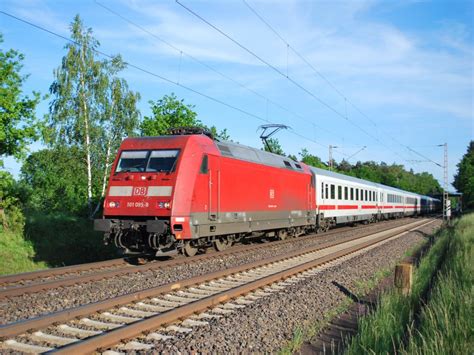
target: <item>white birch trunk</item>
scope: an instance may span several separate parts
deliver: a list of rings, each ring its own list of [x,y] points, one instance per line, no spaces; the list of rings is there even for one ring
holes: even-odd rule
[[[86,102],[84,73],[81,71],[81,77],[82,97],[82,101],[84,113],[85,142],[86,150],[87,177],[87,191],[88,205],[89,213],[91,212],[92,194],[92,179],[91,162],[90,141],[89,122],[87,102]],[[81,58],[83,66],[83,70],[85,70],[84,55],[83,48],[81,54]]]

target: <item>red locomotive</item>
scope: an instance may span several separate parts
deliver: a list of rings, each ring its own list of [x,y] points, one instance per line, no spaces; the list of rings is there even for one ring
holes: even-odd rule
[[[104,205],[104,217],[95,221],[95,229],[105,232],[105,242],[114,242],[117,247],[124,249],[127,254],[161,254],[178,250],[189,256],[195,255],[199,248],[213,245],[219,251],[229,247],[235,241],[247,236],[267,236],[283,239],[288,235],[300,235],[315,225],[315,178],[308,166],[278,155],[230,142],[218,142],[203,134],[191,134],[185,129],[174,135],[155,137],[129,138],[123,141],[114,164]]]
[[[109,186],[104,204],[104,217],[95,221],[95,229],[104,232],[106,242],[112,241],[127,254],[141,254],[156,255],[180,251],[189,256],[195,255],[199,249],[213,245],[219,251],[225,249],[242,238],[260,236],[282,239],[303,234],[309,231],[324,231],[333,226],[346,223],[373,222],[383,219],[434,213],[440,206],[439,200],[329,171],[310,167],[282,156],[230,142],[217,142],[203,132],[195,129],[177,129],[171,136],[130,138],[124,140],[119,150],[109,181]]]

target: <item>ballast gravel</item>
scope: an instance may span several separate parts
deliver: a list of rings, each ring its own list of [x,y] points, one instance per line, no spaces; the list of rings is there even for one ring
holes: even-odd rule
[[[422,233],[415,231],[376,247],[361,254],[323,270],[318,274],[287,287],[284,291],[265,297],[246,307],[222,318],[210,320],[209,325],[198,327],[186,335],[174,334],[174,339],[163,342],[154,342],[155,350],[159,353],[186,353],[190,352],[209,353],[245,353],[249,352],[268,353],[274,353],[280,350],[292,339],[295,329],[306,327],[323,319],[324,315],[342,304],[348,297],[341,291],[342,287],[349,291],[354,291],[358,284],[366,282],[379,270],[393,267],[398,260],[402,259],[407,251],[418,245],[442,224],[438,221],[419,229]]]
[[[113,278],[35,293],[22,295],[0,300],[0,324],[5,324],[42,315],[107,299],[125,294],[158,286],[168,283],[248,263],[269,257],[283,254],[309,246],[316,246],[329,241],[342,240],[360,234],[377,231],[409,223],[413,220],[405,219],[374,224],[363,229],[344,230],[340,233],[328,235],[323,234],[306,241],[299,241],[297,237],[291,245],[274,245],[268,242],[268,247],[254,251],[250,250],[246,252],[221,257],[217,255],[213,258],[152,270],[124,275]]]

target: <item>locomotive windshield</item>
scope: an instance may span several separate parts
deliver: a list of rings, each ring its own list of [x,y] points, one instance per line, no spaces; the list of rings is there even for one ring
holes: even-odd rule
[[[122,151],[116,170],[116,173],[123,172],[171,172],[174,168],[179,154],[179,150],[155,150],[153,151],[143,150],[141,151]]]

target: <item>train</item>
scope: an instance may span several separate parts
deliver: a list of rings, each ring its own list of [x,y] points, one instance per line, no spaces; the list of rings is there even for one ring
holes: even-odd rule
[[[104,233],[104,242],[114,244],[127,255],[142,255],[155,256],[181,253],[190,257],[209,246],[221,251],[244,239],[259,237],[281,240],[310,233],[319,233],[341,224],[368,223],[393,218],[431,214],[439,210],[440,200],[323,169],[316,168],[280,155],[228,141],[218,141],[205,131],[194,129],[174,129],[170,135],[154,137],[140,137],[123,139],[112,168],[104,201],[102,218],[94,220],[94,229]]]

